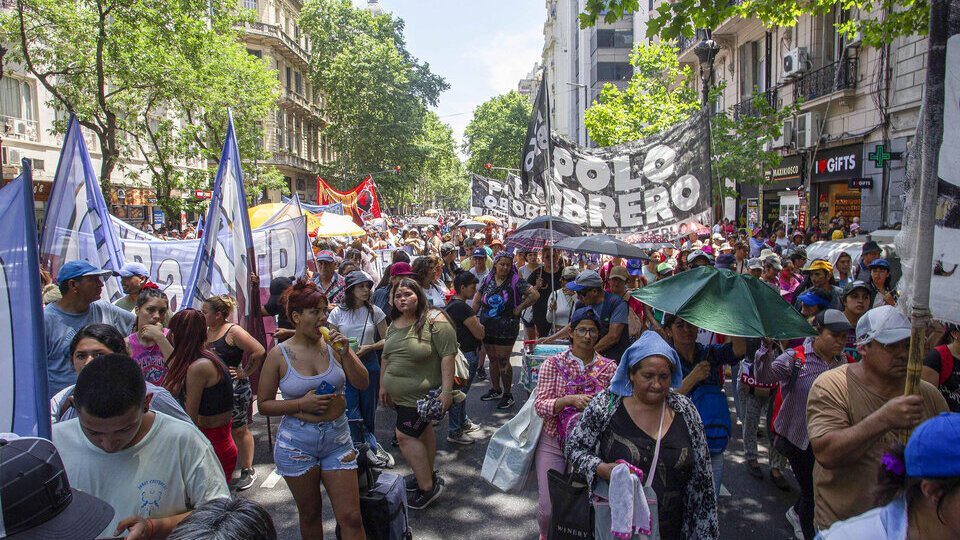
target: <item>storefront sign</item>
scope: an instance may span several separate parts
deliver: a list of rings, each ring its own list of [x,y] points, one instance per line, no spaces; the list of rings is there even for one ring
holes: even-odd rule
[[[873,178],[869,177],[865,177],[863,178],[852,178],[848,180],[848,187],[851,189],[873,189]]]
[[[791,155],[783,158],[777,167],[768,172],[767,179],[770,183],[773,189],[781,190],[798,188],[803,185],[803,181],[805,169],[803,155]]]
[[[797,225],[799,229],[805,229],[806,225],[807,211],[805,210],[798,210],[798,223]]]
[[[153,221],[154,225],[165,225],[165,217],[163,211],[156,207],[153,211]]]
[[[773,197],[768,196],[763,199],[762,204],[763,225],[771,225],[780,219],[780,199],[775,193]]]
[[[747,200],[747,227],[753,230],[759,223],[759,200],[756,198],[751,198]]]
[[[817,151],[812,174],[812,182],[822,182],[862,177],[862,143]]]
[[[33,194],[35,202],[48,202],[52,187],[52,182],[33,180]],[[5,185],[14,179],[6,180],[3,185]]]

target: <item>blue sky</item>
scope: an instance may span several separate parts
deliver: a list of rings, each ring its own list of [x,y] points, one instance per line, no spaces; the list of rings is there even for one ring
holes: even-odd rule
[[[462,134],[476,106],[496,95],[516,89],[519,80],[527,74],[540,59],[543,43],[543,23],[547,12],[543,0],[446,0],[379,0],[383,9],[406,22],[405,34],[408,50],[422,61],[429,62],[432,71],[444,77],[451,86],[441,97],[437,112],[442,121],[452,126],[458,143],[462,142]],[[355,5],[364,6],[367,0],[353,0]]]

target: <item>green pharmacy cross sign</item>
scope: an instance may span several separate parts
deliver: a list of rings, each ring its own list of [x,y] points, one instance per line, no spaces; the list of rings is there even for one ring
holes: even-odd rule
[[[874,162],[876,167],[880,169],[884,168],[887,162],[894,160],[898,160],[902,159],[902,152],[887,152],[884,144],[877,144],[873,153],[868,154],[868,159]]]

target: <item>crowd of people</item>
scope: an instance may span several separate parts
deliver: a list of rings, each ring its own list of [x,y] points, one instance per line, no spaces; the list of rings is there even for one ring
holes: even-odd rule
[[[856,265],[847,251],[827,259],[807,260],[808,243],[857,233],[860,225],[838,218],[822,231],[815,219],[806,230],[790,230],[781,223],[748,234],[723,223],[649,251],[647,260],[565,254],[548,242],[514,249],[511,228],[492,223],[469,229],[452,216],[439,216],[435,224],[397,221],[356,240],[315,240],[316,271],[300,278],[274,277],[262,315],[276,318],[277,329],[268,347],[232,321],[237,302],[228,295],[206,297],[201,308],[172,311],[167,297],[138,262],[119,270],[124,295],[112,304],[100,298],[109,274],[83,261],[66,262],[44,288],[44,323],[53,443],[3,436],[3,462],[16,453],[42,460],[75,502],[50,500],[46,519],[24,517],[23,528],[62,526],[68,517],[49,518],[71,504],[88,509],[90,538],[125,534],[128,539],[209,537],[242,527],[248,539],[277,536],[268,512],[230,494],[255,486],[254,447],[259,443],[248,430],[254,398],[259,416],[280,417],[272,459],[296,503],[303,538],[322,538],[322,489],[326,489],[342,538],[365,539],[357,467],[393,468],[400,458],[413,472],[405,478],[408,507],[421,511],[440,499],[446,482],[436,464],[437,430],[446,416],[446,441],[451,448],[478,443],[483,421],[464,399],[478,380],[490,383],[480,398],[504,412],[518,409],[512,357],[521,341],[530,353],[543,344],[562,344],[563,351],[542,362],[530,400],[543,422],[533,461],[538,489],[537,522],[542,539],[548,537],[553,521],[549,471],[582,474],[594,498],[595,538],[609,538],[625,517],[615,501],[635,475],[655,505],[651,520],[660,538],[719,538],[717,502],[729,440],[741,435],[750,476],[789,491],[788,470],[799,484],[799,497],[785,515],[798,538],[846,538],[917,530],[936,538],[960,535],[955,513],[960,474],[954,462],[958,429],[960,402],[960,327],[945,323],[929,333],[919,395],[903,396],[911,324],[900,312],[890,261],[876,242],[864,241]],[[703,265],[743,274],[770,287],[812,324],[817,336],[786,341],[718,335],[636,300],[633,291]],[[391,441],[377,440],[376,419],[386,409],[396,412]],[[767,474],[760,463],[758,428],[767,440]],[[905,447],[895,445],[901,432],[924,422]],[[650,531],[641,524],[619,539]],[[461,361],[468,374],[456,376]]]

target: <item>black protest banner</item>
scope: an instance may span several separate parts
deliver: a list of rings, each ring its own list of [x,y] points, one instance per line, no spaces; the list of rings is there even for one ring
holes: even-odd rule
[[[542,189],[535,189],[531,194],[523,194],[520,185],[520,177],[510,173],[506,182],[473,174],[471,182],[471,206],[474,214],[486,214],[518,220],[525,220],[541,215],[545,212],[543,202]]]
[[[537,188],[542,189],[544,188],[547,169],[546,158],[550,149],[550,132],[549,99],[547,93],[547,86],[546,73],[544,73],[537,91],[522,152],[520,182],[521,192],[529,194]]]
[[[710,224],[709,155],[705,122],[699,114],[670,129],[644,140],[603,148],[586,148],[561,137],[553,136],[553,167],[550,190],[550,198],[553,215],[564,217],[582,226],[587,232],[653,232],[663,234],[683,233],[692,221]]]

